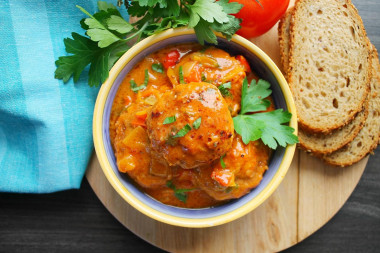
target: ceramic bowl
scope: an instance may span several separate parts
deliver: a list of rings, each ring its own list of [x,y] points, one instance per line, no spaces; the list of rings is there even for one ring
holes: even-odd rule
[[[193,30],[185,29],[172,29],[145,39],[134,46],[121,57],[110,71],[109,78],[102,86],[99,92],[95,106],[93,122],[93,136],[96,153],[104,174],[117,193],[132,206],[142,213],[158,221],[173,225],[185,227],[210,227],[230,222],[254,210],[272,194],[282,181],[291,163],[295,150],[295,145],[289,145],[285,148],[280,147],[274,151],[269,163],[269,168],[263,176],[261,183],[248,194],[240,198],[219,206],[200,209],[189,209],[170,206],[161,203],[150,197],[136,187],[129,178],[118,171],[114,154],[110,141],[109,130],[110,113],[114,98],[119,86],[126,75],[133,67],[137,63],[151,53],[165,47],[179,43],[198,42]],[[232,55],[243,55],[249,62],[252,69],[257,73],[260,78],[267,80],[271,84],[272,94],[276,108],[282,108],[291,112],[293,116],[289,124],[297,133],[297,126],[295,106],[290,90],[280,70],[266,54],[251,42],[237,35],[229,41],[218,35],[218,47],[228,52]]]

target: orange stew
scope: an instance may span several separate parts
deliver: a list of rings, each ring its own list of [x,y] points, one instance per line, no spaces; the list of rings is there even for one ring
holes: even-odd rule
[[[259,184],[265,171],[267,170],[271,150],[259,140],[245,145],[234,129],[232,117],[236,116],[240,109],[242,84],[245,77],[249,80],[256,78],[244,56],[230,56],[227,52],[213,47],[203,48],[197,44],[182,44],[162,49],[152,54],[134,66],[124,79],[117,93],[112,107],[110,123],[110,133],[119,171],[128,174],[143,191],[164,204],[189,208],[199,208],[217,205],[229,200],[241,197]],[[273,102],[269,110],[274,110]]]

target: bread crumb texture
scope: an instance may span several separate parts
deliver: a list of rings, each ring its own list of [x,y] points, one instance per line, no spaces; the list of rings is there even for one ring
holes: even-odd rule
[[[369,90],[369,84],[371,73],[369,42],[362,21],[355,8],[349,1],[339,0],[297,0],[291,19],[290,28],[289,70],[288,75],[289,84],[294,97],[298,113],[299,125],[307,132],[327,134],[349,123],[362,109]]]
[[[347,166],[357,162],[373,151],[377,146],[379,141],[380,127],[380,93],[379,95],[380,87],[380,65],[377,52],[374,46],[372,46],[373,53],[371,58],[373,66],[373,76],[371,80],[371,88],[369,104],[369,113],[363,128],[350,144],[343,148],[330,154],[323,156],[323,160],[331,165],[342,166]]]

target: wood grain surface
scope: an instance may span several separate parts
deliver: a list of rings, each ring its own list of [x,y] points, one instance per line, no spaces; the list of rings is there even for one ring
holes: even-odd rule
[[[300,155],[295,161],[285,180],[273,196],[251,215],[247,215],[247,223],[243,218],[236,221],[236,225],[229,224],[214,228],[206,229],[198,232],[194,229],[188,234],[174,228],[169,233],[154,221],[148,221],[133,209],[127,207],[116,198],[104,200],[105,205],[113,205],[121,212],[128,212],[128,218],[137,223],[131,230],[161,244],[167,244],[171,249],[180,247],[178,241],[185,245],[179,251],[198,252],[250,252],[277,251],[307,238],[286,252],[379,252],[380,244],[380,156],[378,147],[376,156],[371,157],[363,176],[353,194],[336,216],[324,227],[309,237],[314,231],[314,227],[320,227],[335,213],[325,212],[341,206],[349,195],[353,185],[359,179],[361,171],[352,167],[348,172],[342,169],[331,170],[322,166],[311,157]],[[159,249],[140,239],[118,222],[102,205],[85,179],[80,189],[44,195],[0,193],[0,252],[134,252],[138,251],[151,252],[162,252]],[[380,0],[355,0],[354,3],[362,16],[369,36],[373,44],[380,50]],[[316,178],[316,184],[302,179],[308,177]],[[127,216],[119,217],[121,223],[126,222]],[[245,241],[255,242],[256,249]],[[358,167],[364,168],[365,161],[363,161]],[[294,170],[299,165],[303,170]],[[345,178],[337,183],[336,178]],[[329,199],[329,195],[339,196]],[[226,236],[234,239],[226,241]],[[295,206],[301,207],[295,211]],[[252,229],[252,224],[258,224]],[[285,200],[282,196],[289,196]],[[217,244],[217,248],[212,246]]]

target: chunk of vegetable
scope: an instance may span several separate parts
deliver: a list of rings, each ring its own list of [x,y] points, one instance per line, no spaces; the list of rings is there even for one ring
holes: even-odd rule
[[[180,52],[179,54],[178,50],[173,50],[167,54],[165,59],[163,63],[164,67],[167,69],[175,65],[178,61],[180,57]]]
[[[245,73],[246,72],[251,72],[251,69],[249,64],[245,57],[241,55],[239,55],[235,57],[238,61],[241,61],[239,62],[243,65]]]
[[[227,170],[214,170],[211,175],[211,178],[216,181],[222,186],[226,187],[235,185],[234,180],[234,175],[231,171]]]
[[[145,123],[147,116],[147,111],[145,110],[141,111],[140,111],[135,114],[135,118],[131,123],[133,127],[141,126],[145,128],[146,128],[146,123]]]

